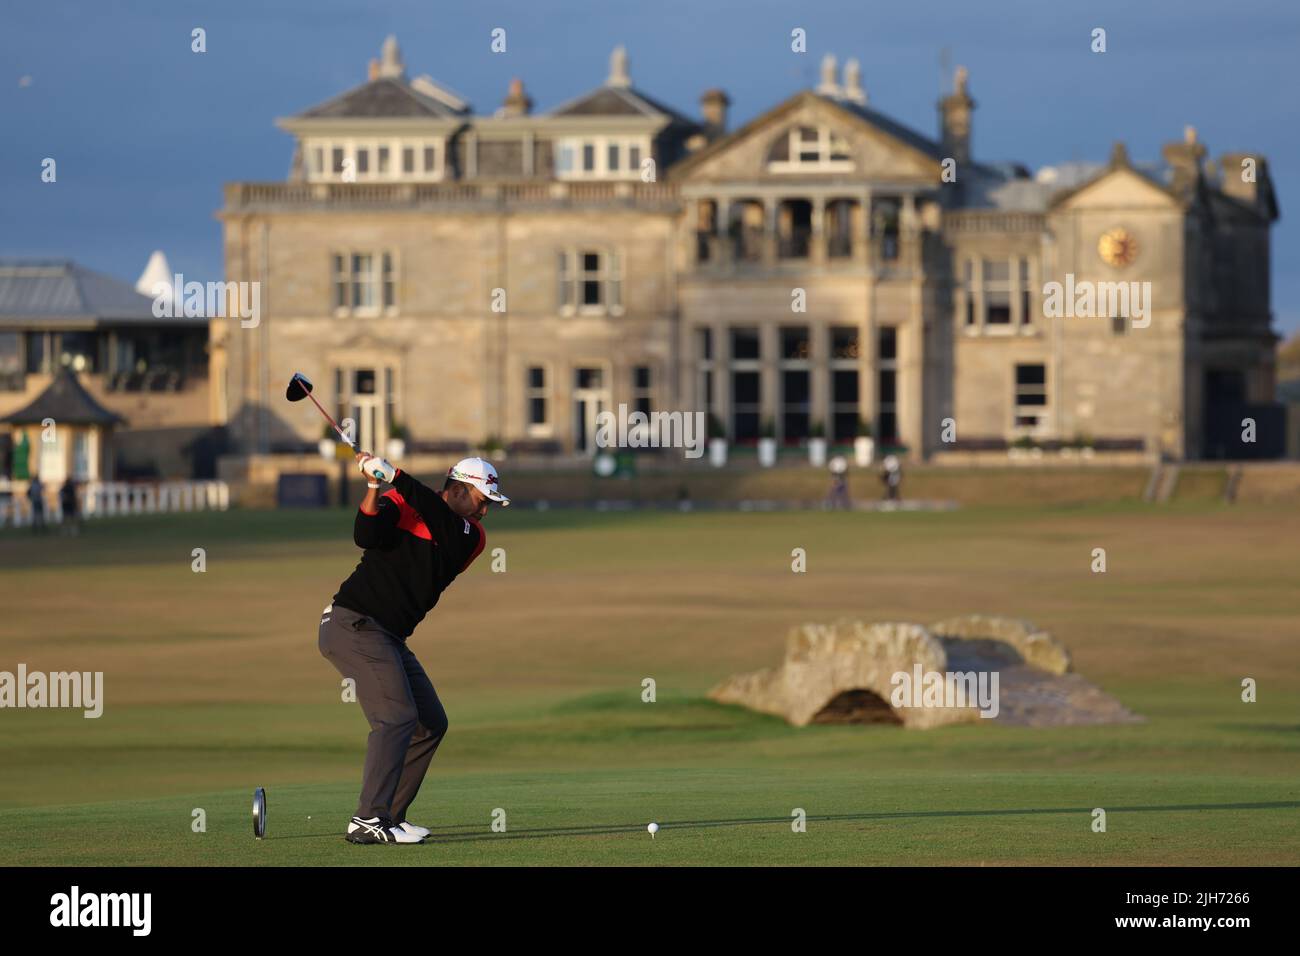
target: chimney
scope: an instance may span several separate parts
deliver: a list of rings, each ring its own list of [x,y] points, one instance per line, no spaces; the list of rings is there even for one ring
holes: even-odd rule
[[[701,114],[704,120],[706,138],[711,141],[725,135],[727,122],[727,111],[731,101],[724,90],[713,88],[704,92],[700,98]]]
[[[976,104],[968,91],[968,72],[964,66],[957,66],[954,76],[954,92],[939,101],[941,145],[944,156],[955,159],[960,167],[971,160],[971,136],[972,114]]]
[[[531,111],[533,100],[525,93],[522,80],[516,77],[511,80],[507,96],[503,104],[502,117],[519,117],[528,115]]]
[[[837,59],[834,54],[827,53],[823,58],[821,66],[821,80],[816,89],[817,93],[828,97],[839,98],[841,94],[841,90],[835,76]]]
[[[1253,207],[1261,214],[1269,217],[1270,221],[1277,218],[1272,185],[1266,158],[1257,153],[1245,152],[1231,152],[1221,156],[1219,162],[1221,176],[1219,187],[1223,193]]]
[[[379,76],[386,78],[405,79],[405,68],[395,36],[389,35],[385,40],[382,47],[379,68]]]
[[[843,98],[850,102],[861,105],[867,105],[867,96],[861,84],[861,69],[857,60],[851,58],[846,61],[844,68],[844,85]]]
[[[368,81],[372,82],[378,79],[380,75],[380,67],[378,59],[370,59],[368,66]]]
[[[619,45],[612,52],[610,58],[610,71],[605,85],[613,87],[626,88],[631,86],[627,53],[623,46]]]
[[[1179,194],[1186,194],[1192,191],[1200,179],[1203,161],[1207,151],[1205,146],[1198,141],[1196,129],[1190,125],[1185,127],[1183,141],[1166,144],[1162,149],[1162,155],[1172,169],[1171,188]]]

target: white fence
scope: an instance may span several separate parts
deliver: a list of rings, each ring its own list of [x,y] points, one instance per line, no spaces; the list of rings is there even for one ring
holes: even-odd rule
[[[228,483],[218,481],[172,481],[156,483],[89,482],[77,487],[81,515],[86,518],[113,516],[198,511],[224,511],[229,508],[230,496]],[[8,501],[0,497],[0,526],[28,526],[32,524],[32,508],[26,496],[25,483],[12,483],[11,488],[13,495]],[[47,489],[45,516],[47,522],[60,523],[63,517],[56,489]]]

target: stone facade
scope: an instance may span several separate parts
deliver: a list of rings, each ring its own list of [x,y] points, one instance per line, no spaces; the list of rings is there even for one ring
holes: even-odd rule
[[[1025,169],[970,160],[973,101],[963,71],[940,107],[939,137],[928,140],[871,108],[852,65],[841,86],[828,62],[821,82],[728,134],[725,93],[708,90],[697,122],[632,87],[625,54],[616,51],[604,86],[536,116],[518,81],[495,116],[475,116],[463,101],[425,76],[408,81],[394,43],[367,83],[282,124],[299,142],[290,183],[229,185],[223,211],[228,279],[263,283],[260,326],[213,323],[214,409],[246,453],[318,438],[318,421],[275,400],[292,371],[301,369],[374,448],[400,423],[414,442],[542,442],[561,452],[590,454],[595,412],[617,409],[705,411],[741,444],[769,431],[789,445],[821,432],[836,442],[850,441],[865,422],[879,439],[925,458],[1027,440],[1092,442],[1174,457],[1233,456],[1222,421],[1271,401],[1273,342],[1268,297],[1269,228],[1277,209],[1263,157],[1234,152],[1209,169],[1193,132],[1167,149],[1160,169],[1132,164],[1120,147],[1106,165]],[[1088,315],[1052,315],[1051,284],[1101,290]],[[1242,163],[1254,163],[1251,182],[1238,181]]]

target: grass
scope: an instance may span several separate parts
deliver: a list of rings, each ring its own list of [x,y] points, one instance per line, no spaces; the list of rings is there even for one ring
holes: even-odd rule
[[[1294,864],[1300,860],[1300,655],[1295,654],[1294,581],[1300,526],[1296,509],[1181,501],[1159,509],[1134,503],[972,508],[948,513],[824,514],[498,512],[490,516],[488,550],[410,639],[444,700],[452,726],[411,815],[436,831],[425,847],[357,849],[339,838],[355,800],[366,727],[356,705],[340,702],[339,677],[315,650],[317,615],[356,560],[345,512],[239,512],[99,521],[78,540],[0,533],[6,612],[0,635],[0,669],[104,671],[106,710],[97,721],[63,709],[0,711],[0,832],[10,864],[325,865],[382,864]],[[777,663],[789,625],[844,616],[924,622],[976,611],[1027,617],[1069,645],[1079,671],[1149,719],[1137,726],[1036,729],[981,725],[912,732],[889,727],[790,727],[780,720],[708,702],[706,691],[725,675]],[[251,839],[249,805],[254,786],[270,792],[270,839]],[[61,823],[29,841],[33,808]],[[792,548],[807,549],[808,574],[790,573]],[[1258,681],[1259,703],[1240,702],[1242,678]],[[1107,573],[1090,573],[1093,548],[1106,549]],[[1092,833],[1092,810],[1107,809],[1107,833]],[[640,702],[643,678],[657,681],[657,702]],[[807,833],[791,831],[793,809],[807,811]],[[506,573],[491,572],[494,549],[503,547]],[[204,548],[206,572],[192,571],[193,549]],[[490,829],[497,808],[507,816],[504,834]],[[205,811],[206,833],[191,829],[196,808]],[[644,830],[651,819],[664,827],[653,841]]]

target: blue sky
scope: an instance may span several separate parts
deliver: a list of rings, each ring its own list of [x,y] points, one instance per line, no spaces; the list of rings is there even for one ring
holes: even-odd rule
[[[539,111],[604,82],[611,47],[626,44],[636,86],[694,116],[702,90],[719,85],[731,95],[733,128],[815,81],[823,53],[858,58],[872,105],[925,134],[935,137],[941,49],[970,70],[976,159],[1017,159],[1033,168],[1069,159],[1106,160],[1113,140],[1123,139],[1135,161],[1158,159],[1161,144],[1181,138],[1184,125],[1195,125],[1212,158],[1231,150],[1255,150],[1267,156],[1284,214],[1273,233],[1273,307],[1279,332],[1300,332],[1300,226],[1290,202],[1300,184],[1300,3],[1281,1],[1142,0],[989,0],[910,0],[900,3],[745,0],[658,0],[654,3],[490,0],[476,2],[296,0],[81,0],[5,1],[0,15],[0,255],[66,257],[133,282],[154,248],[164,249],[174,268],[199,281],[219,277],[223,269],[218,211],[224,182],[282,180],[287,174],[293,143],[273,123],[361,82],[385,35],[397,34],[410,74],[429,73],[488,113],[500,105],[512,76],[521,76]],[[791,54],[788,39],[794,26],[808,31],[809,53]],[[40,163],[47,156],[58,159],[58,184],[40,183]],[[1089,52],[1092,28],[1107,29],[1108,53]],[[507,53],[489,52],[490,31],[507,29]],[[190,52],[190,30],[206,29],[208,53]]]

